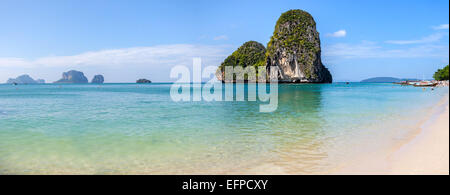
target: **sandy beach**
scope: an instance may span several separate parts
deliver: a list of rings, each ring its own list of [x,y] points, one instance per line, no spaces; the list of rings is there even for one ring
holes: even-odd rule
[[[369,153],[354,159],[350,159],[344,164],[327,171],[312,174],[361,175],[365,175],[369,174],[378,175],[449,175],[449,96],[448,94],[440,100],[432,110],[430,115],[422,121],[418,122],[417,129],[413,131],[403,139],[391,138],[397,140],[395,144],[386,150],[381,150]],[[297,174],[297,173],[288,172],[285,168],[274,163],[268,163],[257,166],[244,170],[235,171],[227,174],[269,174],[274,175]]]
[[[449,174],[449,103],[448,96],[446,96],[444,101],[447,101],[439,106],[436,111],[437,113],[424,125],[423,129],[415,138],[395,152],[388,158],[388,162],[391,164],[391,168],[385,173],[392,174],[415,174],[426,175],[430,174],[447,175]]]
[[[449,175],[449,97],[448,94],[439,101],[433,109],[431,114],[428,119],[423,122],[418,122],[417,131],[411,133],[410,137],[400,141],[387,151],[384,150],[369,154],[353,160],[349,163],[330,172],[332,174],[355,174],[396,175]]]
[[[185,104],[181,110],[180,105],[171,101],[169,96],[170,84],[147,85],[145,93],[134,84],[108,84],[103,88],[109,91],[100,93],[95,85],[66,85],[62,91],[57,85],[22,85],[18,91],[12,86],[0,85],[0,128],[0,174],[250,174],[288,175],[307,174],[448,174],[448,87],[439,87],[432,91],[390,84],[339,83],[331,85],[280,85],[280,91],[278,111],[269,115],[256,114],[250,111],[258,109],[259,105],[248,102],[240,102],[237,107],[233,102],[212,102],[196,104]],[[152,99],[162,100],[160,102],[142,101]],[[57,111],[58,115],[46,115]],[[61,99],[55,102],[55,95]],[[101,103],[96,100],[106,98]],[[67,120],[72,117],[80,120]],[[193,128],[186,128],[187,124]]]

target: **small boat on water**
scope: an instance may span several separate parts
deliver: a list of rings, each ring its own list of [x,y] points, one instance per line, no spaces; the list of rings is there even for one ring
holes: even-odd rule
[[[403,81],[399,82],[395,82],[394,84],[398,84],[404,86],[405,85],[409,85],[408,81]]]
[[[434,87],[438,85],[438,83],[434,83],[429,81],[421,81],[423,82],[414,83],[413,86],[418,87]]]
[[[418,84],[423,81],[413,80],[403,80],[405,81],[395,82],[394,83],[394,84],[398,84],[403,86],[412,85]]]

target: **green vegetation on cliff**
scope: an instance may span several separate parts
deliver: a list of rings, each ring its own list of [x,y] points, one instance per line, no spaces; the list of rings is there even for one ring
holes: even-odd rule
[[[276,24],[274,33],[270,40],[268,44],[267,53],[269,55],[273,55],[275,52],[274,47],[273,47],[275,43],[280,41],[282,47],[288,48],[288,51],[291,52],[295,51],[295,49],[300,47],[308,49],[315,53],[316,52],[320,51],[320,47],[316,46],[313,41],[319,39],[318,34],[314,35],[313,40],[308,40],[309,33],[307,33],[307,30],[311,30],[316,28],[316,24],[312,16],[308,13],[302,10],[291,10],[282,14],[278,20]]]
[[[311,15],[307,12],[298,9],[296,10],[289,10],[281,15],[276,24],[274,32],[268,44],[266,54],[268,66],[278,66],[285,74],[283,79],[286,81],[293,82],[300,80],[306,82],[327,83],[332,82],[332,77],[327,68],[324,67],[321,61],[321,56],[320,39],[319,34],[316,29],[316,23]],[[301,74],[296,74],[296,72],[300,72]]]
[[[257,71],[259,66],[265,67],[269,72],[273,67],[277,67],[279,71],[277,74],[266,76],[273,77],[279,77],[270,79],[276,79],[280,82],[290,83],[294,82],[317,83],[332,83],[332,76],[326,67],[322,65],[321,56],[320,39],[319,34],[316,29],[316,24],[312,16],[308,13],[302,10],[290,10],[281,15],[276,24],[274,33],[267,45],[267,49],[260,43],[253,41],[246,42],[223,61],[216,73],[217,78],[223,81],[225,75],[223,72],[226,66],[238,67],[243,67],[254,66]]]
[[[262,44],[255,41],[249,41],[245,43],[234,52],[228,57],[227,57],[221,65],[219,69],[223,71],[225,66],[233,66],[231,67],[240,66],[244,67],[250,66],[254,66],[255,68],[258,66],[265,66],[265,56],[266,50],[264,46]]]
[[[226,58],[217,71],[217,73],[219,80],[225,80],[225,67],[229,66],[236,67],[240,67],[245,68],[249,66],[255,67],[256,78],[258,75],[258,66],[266,66],[266,59],[265,55],[266,51],[265,47],[262,44],[255,41],[249,41],[245,43],[229,56]],[[248,74],[244,74],[244,80],[246,81],[249,79]],[[235,82],[236,80],[236,75],[232,75]]]
[[[438,69],[437,73],[436,71],[433,77],[436,80],[440,81],[445,80],[449,80],[449,65],[448,65],[442,69]]]

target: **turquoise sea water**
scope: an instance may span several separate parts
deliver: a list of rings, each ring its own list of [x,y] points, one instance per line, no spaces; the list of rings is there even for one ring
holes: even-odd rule
[[[201,174],[237,172],[267,163],[281,167],[288,173],[321,173],[336,166],[357,155],[388,147],[396,139],[402,139],[416,128],[425,113],[448,93],[448,88],[439,88],[434,91],[388,84],[353,83],[349,84],[337,83],[319,85],[307,84],[279,85],[279,98],[278,109],[272,113],[259,113],[259,105],[263,102],[205,102],[173,102],[170,97],[170,84],[148,84],[58,85],[54,84],[36,85],[0,85],[0,174]]]

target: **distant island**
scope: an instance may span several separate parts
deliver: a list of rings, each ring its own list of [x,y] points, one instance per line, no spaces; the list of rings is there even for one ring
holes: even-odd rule
[[[56,83],[77,84],[84,84],[89,83],[87,78],[84,74],[83,72],[74,70],[70,70],[72,71],[65,72],[62,74],[62,78],[60,80],[53,82]],[[91,82],[92,83],[96,84],[100,84],[104,82],[104,77],[101,75],[95,75]]]
[[[147,79],[139,79],[135,82],[138,83],[151,83],[153,82]]]
[[[34,80],[33,78],[26,74],[24,75],[19,76],[16,78],[12,78],[8,79],[7,84],[40,84],[45,83],[45,80],[41,79]]]
[[[91,83],[96,84],[100,84],[104,83],[104,77],[101,75],[95,75],[92,80]]]
[[[367,83],[391,83],[405,81],[409,81],[420,80],[418,79],[403,79],[391,77],[373,77],[375,78],[371,78],[360,81],[360,82]]]
[[[84,73],[79,71],[74,70],[70,70],[72,71],[65,72],[62,74],[62,78],[54,83],[77,83],[79,84],[88,83],[88,79],[85,77]]]

